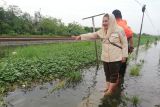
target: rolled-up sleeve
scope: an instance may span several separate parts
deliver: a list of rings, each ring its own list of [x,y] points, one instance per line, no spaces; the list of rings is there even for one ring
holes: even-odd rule
[[[120,40],[122,45],[122,57],[128,57],[128,42],[125,34],[123,30],[119,33]]]

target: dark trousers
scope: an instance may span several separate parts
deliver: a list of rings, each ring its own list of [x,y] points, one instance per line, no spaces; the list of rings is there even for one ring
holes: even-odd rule
[[[119,72],[121,77],[124,78],[124,77],[126,70],[127,65],[127,61],[122,63],[121,62],[121,67]]]
[[[120,84],[123,86],[124,81],[124,77],[126,72],[127,63],[127,59],[126,58],[126,62],[122,63],[121,62],[120,72],[119,70],[120,80]]]
[[[119,73],[121,65],[121,61],[117,61],[115,62],[103,62],[105,75],[106,76],[106,80],[107,82],[116,83],[119,78]]]

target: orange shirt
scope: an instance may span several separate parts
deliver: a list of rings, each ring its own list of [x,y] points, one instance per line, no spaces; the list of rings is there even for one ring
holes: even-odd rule
[[[118,25],[122,27],[123,28],[127,38],[129,38],[133,36],[133,32],[129,26],[127,24],[126,20],[120,19],[116,19]]]

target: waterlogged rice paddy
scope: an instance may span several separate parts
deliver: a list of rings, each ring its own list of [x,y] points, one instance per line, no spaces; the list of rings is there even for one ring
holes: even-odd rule
[[[9,50],[5,51],[9,54],[5,57],[1,58],[0,69],[0,79],[1,77],[0,83],[1,87],[0,90],[0,94],[2,94],[7,91],[11,89],[15,89],[17,86],[22,87],[29,87],[34,83],[49,81],[56,79],[65,80],[68,82],[76,82],[80,80],[81,78],[81,74],[79,69],[81,69],[85,66],[94,63],[96,59],[95,56],[94,43],[92,42],[78,42],[74,43],[60,43],[44,45],[39,45],[23,47],[19,47]]]
[[[141,48],[139,52],[137,60],[131,59],[128,66],[126,75],[124,79],[123,87],[120,87],[117,91],[114,96],[110,97],[103,97],[103,91],[105,88],[105,79],[103,69],[101,65],[97,72],[95,66],[88,68],[84,69],[86,65],[94,65],[96,61],[95,54],[94,46],[94,42],[78,42],[76,43],[62,43],[45,45],[41,45],[22,47],[15,48],[7,51],[7,55],[2,56],[1,61],[0,67],[1,71],[1,93],[3,94],[8,91],[10,91],[6,96],[2,98],[1,102],[6,104],[9,107],[49,107],[156,107],[160,105],[159,99],[160,99],[159,83],[160,79],[159,71],[160,57],[160,43],[151,44],[149,48]],[[130,68],[142,61],[144,61],[140,68],[139,76],[130,76]]]

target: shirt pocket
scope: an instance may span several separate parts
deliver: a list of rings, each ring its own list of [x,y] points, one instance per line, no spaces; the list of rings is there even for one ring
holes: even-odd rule
[[[111,35],[109,38],[110,42],[116,43],[120,43],[120,38],[118,34],[116,33],[112,34]]]

